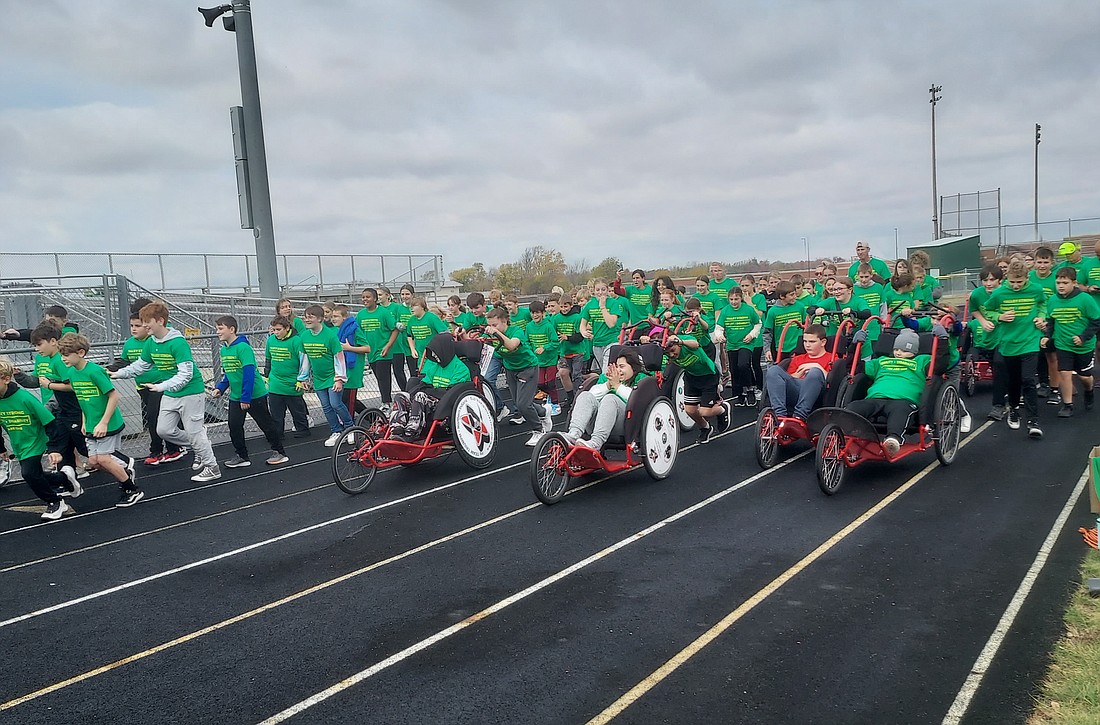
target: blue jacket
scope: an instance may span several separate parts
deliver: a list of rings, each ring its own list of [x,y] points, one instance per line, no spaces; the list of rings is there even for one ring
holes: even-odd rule
[[[357,321],[355,317],[348,317],[342,323],[338,331],[338,339],[343,342],[354,345],[358,326]],[[353,352],[344,352],[346,366],[349,370],[355,366],[357,361],[357,354]]]

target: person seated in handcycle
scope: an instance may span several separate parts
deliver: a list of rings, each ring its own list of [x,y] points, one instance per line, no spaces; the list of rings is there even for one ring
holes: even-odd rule
[[[875,416],[882,415],[886,420],[886,436],[882,443],[883,448],[890,457],[900,452],[906,430],[919,405],[929,368],[932,364],[932,355],[920,354],[920,339],[918,333],[906,328],[898,333],[894,342],[892,355],[870,359],[865,365],[864,373],[873,380],[864,399],[849,402],[847,409],[869,420]],[[854,342],[866,342],[867,332],[860,329],[853,338]],[[938,325],[932,331],[945,343],[946,331]]]
[[[778,365],[770,365],[765,376],[765,391],[773,411],[778,418],[787,417],[791,414],[804,422],[816,405],[825,386],[827,377],[837,356],[827,350],[828,333],[823,325],[814,324],[807,327],[802,338],[806,352],[792,357],[788,369]]]
[[[607,369],[590,388],[579,393],[576,397],[570,416],[567,438],[577,445],[599,451],[613,434],[623,435],[627,406],[630,396],[640,380],[647,375],[641,355],[638,351],[629,347],[621,347]]]
[[[411,441],[419,439],[423,434],[426,421],[431,417],[439,401],[451,387],[472,380],[470,368],[456,353],[455,338],[449,333],[439,333],[433,337],[425,348],[419,374],[409,380],[407,391],[394,393],[394,403],[390,418],[391,433],[396,437]]]

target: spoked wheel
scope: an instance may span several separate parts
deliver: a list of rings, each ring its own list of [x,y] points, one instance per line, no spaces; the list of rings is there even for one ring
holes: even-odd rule
[[[680,428],[684,431],[690,431],[698,424],[686,413],[684,404],[685,390],[685,377],[682,370],[678,370],[675,375],[673,386],[673,401]]]
[[[388,418],[383,410],[376,408],[366,408],[360,413],[355,422],[356,426],[363,428],[375,439],[383,438],[389,425]]]
[[[376,468],[367,454],[374,445],[374,439],[365,428],[354,426],[342,432],[332,453],[332,473],[337,486],[346,493],[353,495],[364,492],[369,486],[375,474]]]
[[[950,465],[957,455],[961,433],[961,403],[958,392],[952,385],[944,385],[934,407],[934,413],[935,435],[934,444],[937,457],[943,465]]]
[[[758,415],[756,426],[756,441],[755,452],[758,463],[764,470],[774,466],[778,459],[780,446],[777,437],[779,421],[772,408],[764,407]]]
[[[541,438],[533,450],[530,468],[532,488],[537,498],[544,504],[551,505],[561,500],[566,490],[569,477],[564,461],[570,449],[569,445],[560,433],[551,432]]]
[[[961,377],[961,385],[967,397],[971,397],[976,393],[978,378],[978,372],[973,353],[970,353],[960,369]]]
[[[651,402],[646,412],[639,447],[647,473],[655,480],[662,480],[668,476],[674,468],[678,453],[680,438],[680,429],[672,402],[662,395]]]
[[[835,494],[843,482],[847,471],[847,467],[843,458],[843,452],[845,444],[845,437],[839,426],[835,424],[828,424],[821,432],[817,444],[815,465],[819,486],[826,495],[831,495]]]

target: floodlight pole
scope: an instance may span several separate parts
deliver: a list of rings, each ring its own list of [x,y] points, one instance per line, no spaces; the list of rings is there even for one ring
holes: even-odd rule
[[[1040,241],[1039,234],[1038,199],[1038,185],[1039,181],[1038,166],[1038,155],[1039,149],[1041,128],[1040,124],[1036,123],[1035,128],[1034,161],[1034,239],[1036,242]]]
[[[939,239],[941,235],[939,220],[937,178],[936,145],[936,124],[935,111],[937,102],[942,98],[937,94],[942,90],[942,86],[932,85],[929,90],[931,97],[931,146],[933,213],[932,218],[934,239]]]

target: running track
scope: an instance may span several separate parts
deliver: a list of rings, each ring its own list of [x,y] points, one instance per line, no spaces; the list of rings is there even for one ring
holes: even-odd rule
[[[0,723],[376,722],[381,723],[688,723],[923,723],[954,722],[1004,724],[1025,720],[1083,550],[1076,529],[1090,520],[1082,479],[1098,412],[1064,422],[1044,410],[1047,437],[1038,444],[1000,424],[976,425],[953,467],[941,468],[929,452],[893,465],[865,465],[830,499],[818,492],[810,458],[792,446],[786,464],[762,475],[753,458],[751,412],[740,408],[732,431],[704,446],[686,444],[672,478],[654,483],[640,469],[608,479],[590,478],[553,508],[536,503],[528,481],[526,433],[504,424],[494,469],[477,473],[453,458],[379,474],[366,494],[349,498],[333,486],[322,435],[290,448],[291,467],[232,469],[216,484],[192,484],[185,462],[147,472],[140,480],[148,498],[130,510],[113,509],[114,486],[98,478],[75,505],[81,514],[48,524],[17,508],[33,504],[23,486],[0,489]],[[1018,591],[1025,578],[1035,582],[1026,599]],[[988,401],[977,398],[971,408],[984,414]],[[989,643],[999,623],[1007,636]]]

